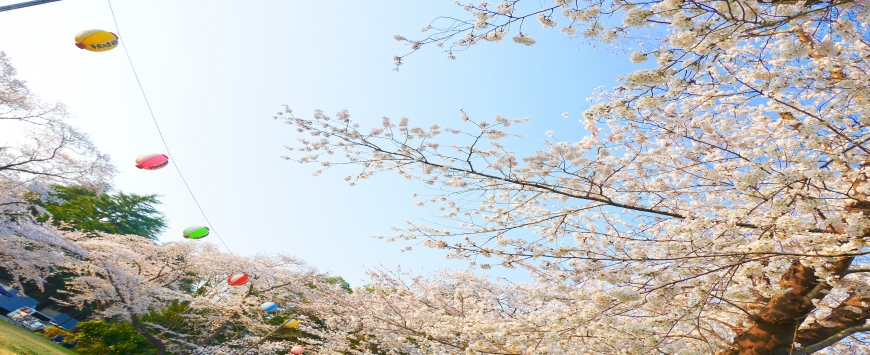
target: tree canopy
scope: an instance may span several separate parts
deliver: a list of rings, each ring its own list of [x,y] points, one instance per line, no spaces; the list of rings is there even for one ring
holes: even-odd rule
[[[870,328],[870,257],[870,184],[867,176],[870,165],[870,65],[870,4],[866,1],[655,1],[597,0],[540,2],[516,0],[462,5],[469,18],[439,17],[423,30],[430,36],[418,39],[395,36],[418,51],[436,44],[454,58],[458,50],[512,36],[513,42],[531,46],[537,42],[522,28],[534,21],[590,43],[609,45],[642,67],[619,78],[619,86],[594,92],[575,132],[550,132],[537,151],[526,153],[511,149],[526,119],[470,117],[461,111],[457,122],[416,127],[407,119],[383,119],[369,127],[343,110],[332,117],[319,110],[310,118],[298,118],[289,108],[278,115],[304,135],[290,159],[328,168],[348,164],[360,166],[359,172],[344,178],[353,185],[382,173],[394,173],[429,186],[419,204],[436,206],[445,220],[430,224],[408,222],[389,240],[409,240],[446,251],[449,257],[481,261],[480,267],[526,268],[536,281],[527,285],[500,285],[475,275],[454,273],[418,278],[385,272],[374,274],[373,293],[356,292],[340,299],[330,322],[358,322],[360,329],[398,352],[423,353],[578,354],[755,354],[862,353]],[[408,56],[396,56],[397,65]]]
[[[0,148],[0,246],[0,266],[9,272],[14,282],[19,284],[25,280],[30,280],[41,286],[47,276],[54,272],[52,265],[63,265],[71,255],[85,252],[64,238],[53,228],[37,222],[32,213],[34,196],[47,197],[51,190],[50,185],[81,186],[97,190],[107,189],[116,170],[111,164],[108,156],[99,152],[86,135],[65,122],[68,114],[64,106],[58,103],[50,104],[40,101],[16,75],[16,71],[7,55],[0,51],[0,125],[23,125],[27,131],[27,141],[17,145],[5,145]]]
[[[149,343],[142,335],[138,334],[133,326],[128,323],[118,322],[107,322],[103,320],[94,320],[90,321],[82,322],[77,325],[78,331],[75,335],[75,339],[78,343],[75,349],[77,353],[88,355],[133,355],[156,354],[156,350],[150,347]]]
[[[608,44],[640,68],[619,78],[619,86],[594,91],[575,131],[549,133],[537,151],[526,152],[513,145],[526,118],[476,118],[461,111],[455,123],[413,126],[408,118],[359,122],[344,110],[331,117],[318,109],[311,118],[296,117],[288,107],[278,116],[304,135],[290,159],[328,169],[339,164],[356,166],[359,172],[344,178],[353,185],[383,173],[397,174],[427,187],[418,204],[437,207],[443,220],[435,223],[408,222],[389,238],[444,250],[448,257],[471,260],[481,268],[525,268],[534,279],[528,283],[497,282],[472,270],[417,275],[398,270],[370,270],[371,284],[352,290],[340,279],[321,274],[293,256],[279,254],[244,256],[221,252],[215,245],[190,241],[163,244],[138,236],[58,228],[33,218],[31,194],[51,199],[51,185],[78,186],[106,192],[114,169],[83,134],[64,123],[65,109],[36,101],[0,52],[0,119],[32,125],[31,142],[0,149],[0,263],[15,277],[42,282],[60,269],[75,273],[67,287],[69,304],[99,304],[98,316],[131,322],[121,332],[130,340],[135,329],[137,347],[158,353],[223,354],[282,352],[297,341],[319,353],[371,354],[677,354],[681,355],[864,354],[870,337],[870,77],[870,1],[717,0],[707,1],[555,0],[551,3],[514,0],[462,5],[468,18],[440,17],[424,28],[425,38],[396,37],[415,52],[436,44],[454,59],[458,50],[511,37],[514,43],[531,46],[538,42],[522,27],[533,21],[593,45]],[[302,321],[296,332],[274,336],[279,321],[292,313]],[[71,191],[68,198],[99,206],[101,194]],[[282,305],[281,314],[265,314],[257,307],[267,301]],[[232,287],[226,277],[243,271],[251,281]],[[57,207],[62,216],[76,207]]]
[[[38,200],[33,202],[46,210],[49,214],[38,215],[36,219],[41,222],[45,222],[51,219],[53,225],[63,230],[76,230],[88,232],[100,232],[124,235],[136,235],[155,240],[159,234],[166,226],[164,215],[156,209],[154,205],[161,204],[156,195],[148,195],[126,194],[122,192],[112,193],[101,193],[84,187],[55,185],[50,194],[49,202]]]

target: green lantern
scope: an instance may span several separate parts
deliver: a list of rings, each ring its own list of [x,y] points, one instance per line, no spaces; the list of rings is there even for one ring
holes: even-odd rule
[[[200,239],[205,237],[209,235],[209,228],[204,226],[192,226],[185,229],[183,233],[184,238],[189,239]]]

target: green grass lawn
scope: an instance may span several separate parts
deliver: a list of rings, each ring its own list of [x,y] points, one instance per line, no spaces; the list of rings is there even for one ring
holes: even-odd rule
[[[4,320],[0,320],[0,355],[75,355],[78,354],[68,349],[63,348],[35,334],[8,323]]]

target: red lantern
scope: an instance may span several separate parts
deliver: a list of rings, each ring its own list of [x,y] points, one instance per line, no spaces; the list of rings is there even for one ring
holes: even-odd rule
[[[291,348],[291,354],[297,355],[304,354],[302,353],[306,350],[301,346],[298,346],[298,345]]]
[[[230,276],[229,277],[227,281],[229,285],[234,286],[240,286],[248,282],[249,278],[246,274],[242,273],[238,273]]]
[[[169,162],[169,157],[163,154],[146,154],[141,156],[136,159],[136,167],[140,169],[151,170],[157,170],[167,166]]]

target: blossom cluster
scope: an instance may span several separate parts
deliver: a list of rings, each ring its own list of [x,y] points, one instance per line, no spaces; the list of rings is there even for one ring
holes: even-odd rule
[[[870,314],[867,276],[870,230],[870,184],[867,177],[870,131],[870,67],[863,58],[870,56],[866,35],[870,21],[868,2],[654,1],[556,1],[546,8],[520,1],[512,2],[510,15],[491,11],[487,3],[464,5],[472,15],[488,13],[487,28],[437,32],[438,41],[462,35],[467,47],[490,29],[514,30],[519,43],[528,44],[519,26],[524,18],[537,17],[545,27],[558,22],[562,32],[605,42],[631,54],[630,61],[652,65],[620,77],[618,87],[598,90],[580,122],[583,133],[564,141],[549,133],[536,153],[521,153],[510,149],[511,132],[496,124],[460,115],[465,128],[417,129],[427,134],[363,134],[350,124],[319,114],[313,120],[282,114],[288,124],[303,128],[302,133],[332,138],[315,143],[300,140],[305,161],[351,162],[363,171],[348,180],[355,181],[390,171],[436,188],[417,203],[437,207],[445,221],[437,224],[406,222],[390,240],[408,240],[445,251],[451,259],[485,260],[480,267],[526,268],[535,279],[535,284],[501,288],[453,274],[420,281],[383,301],[369,299],[371,316],[392,325],[378,330],[380,339],[412,337],[414,341],[394,344],[399,349],[454,349],[471,352],[570,353],[653,353],[705,354],[754,349],[773,352],[854,351],[863,338],[845,320],[848,314]],[[478,321],[471,315],[449,311],[457,306],[432,303],[447,316],[427,323],[421,314],[430,282],[442,287],[473,284],[482,290],[474,311],[492,318]],[[494,311],[485,308],[502,292],[523,306]],[[778,324],[794,338],[781,338],[767,331],[764,324]],[[386,289],[403,289],[392,276],[383,276]],[[844,332],[841,338],[818,338],[829,328]],[[785,307],[789,299],[800,299],[807,307],[796,310]],[[387,322],[400,316],[417,321],[411,325]],[[552,312],[529,299],[559,304]],[[436,326],[438,321],[453,325],[454,336]],[[520,318],[528,332],[506,324]],[[441,132],[470,138],[466,144]],[[428,343],[417,348],[415,331]],[[323,152],[344,151],[346,160]],[[617,16],[622,22],[606,21],[603,16]],[[500,335],[486,338],[484,329]],[[851,335],[860,341],[841,341]]]

